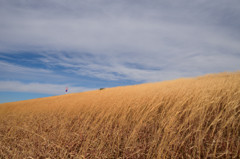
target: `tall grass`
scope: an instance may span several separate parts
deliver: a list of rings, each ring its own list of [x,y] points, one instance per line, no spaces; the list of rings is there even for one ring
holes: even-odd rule
[[[119,87],[74,94],[3,104],[0,105],[0,158],[185,158],[240,158],[240,72],[235,73],[225,73],[192,78],[181,79],[157,83],[144,84],[132,86]]]

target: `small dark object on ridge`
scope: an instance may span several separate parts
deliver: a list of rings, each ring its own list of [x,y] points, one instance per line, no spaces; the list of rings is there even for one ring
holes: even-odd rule
[[[99,90],[102,90],[106,88],[104,88],[99,88]]]

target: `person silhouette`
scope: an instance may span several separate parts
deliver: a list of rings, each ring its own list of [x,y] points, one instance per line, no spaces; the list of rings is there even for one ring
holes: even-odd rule
[[[68,87],[66,87],[65,92],[66,95],[68,91]]]

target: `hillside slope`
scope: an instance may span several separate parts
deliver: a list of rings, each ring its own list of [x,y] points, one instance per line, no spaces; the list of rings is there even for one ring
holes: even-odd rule
[[[150,158],[236,158],[240,157],[240,72],[235,73],[227,73],[208,75],[202,77],[181,79],[163,82],[112,88],[45,98],[2,104],[0,104],[0,158],[25,158],[29,157],[38,158]]]

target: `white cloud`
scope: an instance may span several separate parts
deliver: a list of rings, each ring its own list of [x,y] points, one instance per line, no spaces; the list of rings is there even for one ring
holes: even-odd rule
[[[21,0],[17,1],[6,0],[0,2],[0,51],[11,52],[20,52],[26,50],[39,53],[45,56],[40,60],[48,65],[63,66],[66,70],[75,74],[98,78],[108,80],[130,80],[147,82],[164,80],[187,76],[192,76],[215,72],[228,71],[234,71],[239,69],[240,57],[239,37],[240,17],[239,1],[192,1],[186,0],[174,2],[168,1],[143,1],[145,0],[131,1],[124,0],[118,1],[99,0],[81,1],[51,0],[35,1],[25,1]],[[0,63],[3,67],[0,70],[6,74],[3,68],[14,74],[14,70],[18,70],[26,75],[33,75],[38,78],[54,75],[56,78],[57,75],[46,70],[24,68]],[[83,56],[83,53],[87,53],[91,56]],[[9,73],[5,76],[14,76]],[[58,53],[62,51],[66,53]]]
[[[158,53],[163,54],[175,54],[189,50],[194,50],[198,48],[207,49],[207,47],[214,45],[224,45],[229,44],[228,48],[240,50],[236,44],[238,39],[233,38],[219,25],[211,24],[211,20],[215,20],[217,15],[209,9],[218,10],[218,3],[211,3],[210,7],[206,9],[206,4],[200,4],[195,2],[187,3],[186,7],[182,3],[174,4],[170,2],[165,2],[159,3],[152,1],[147,2],[141,1],[137,4],[127,1],[122,2],[118,1],[113,2],[101,1],[79,2],[70,3],[60,0],[56,1],[29,2],[21,1],[17,3],[3,3],[0,26],[0,40],[3,45],[18,47],[22,49],[34,48],[46,50],[58,50],[83,51],[90,52],[96,54],[119,54],[123,52],[133,52],[137,54],[148,54],[153,55]],[[223,10],[227,8],[229,2],[226,2],[225,7],[219,7]],[[233,14],[240,14],[233,8],[232,10]],[[129,7],[130,3],[133,6]],[[215,8],[213,4],[217,5]],[[162,7],[166,5],[166,8]]]
[[[82,91],[95,90],[92,88],[78,87],[72,86],[68,84],[64,84],[60,85],[56,84],[51,84],[33,83],[24,83],[17,81],[0,81],[0,89],[1,91],[12,92],[19,92],[38,93],[42,93],[46,94],[57,95],[64,94],[66,86],[70,87],[69,88],[69,93],[84,92]]]
[[[17,64],[13,64],[6,62],[0,61],[0,66],[1,70],[3,70],[11,73],[14,72],[23,73],[21,74],[30,73],[40,73],[45,74],[52,73],[51,71],[43,69],[37,68],[36,69],[28,67],[21,66],[15,65]]]
[[[15,79],[20,80],[36,81],[45,82],[47,81],[52,82],[56,81],[57,78],[59,82],[62,81],[66,81],[67,77],[65,77],[61,75],[59,75],[50,70],[46,69],[30,67],[23,66],[15,64],[10,63],[8,62],[0,61],[0,68],[1,80],[17,80]]]
[[[111,80],[115,81],[120,80],[131,80],[139,82],[149,82],[167,80],[183,77],[189,77],[201,75],[208,73],[222,72],[227,71],[238,71],[239,59],[235,57],[239,55],[235,55],[231,56],[227,54],[223,54],[213,52],[209,52],[209,54],[199,54],[197,51],[190,54],[170,56],[166,58],[167,57],[159,57],[163,59],[158,62],[159,58],[142,58],[138,56],[135,57],[131,55],[128,55],[128,58],[124,57],[104,56],[91,55],[82,57],[80,55],[76,54],[67,57],[63,54],[58,56],[58,58],[54,58],[50,56],[47,56],[41,60],[46,62],[48,61],[50,65],[54,65],[61,66],[66,68],[66,72],[80,75],[85,76],[97,78],[107,80],[105,81]]]

